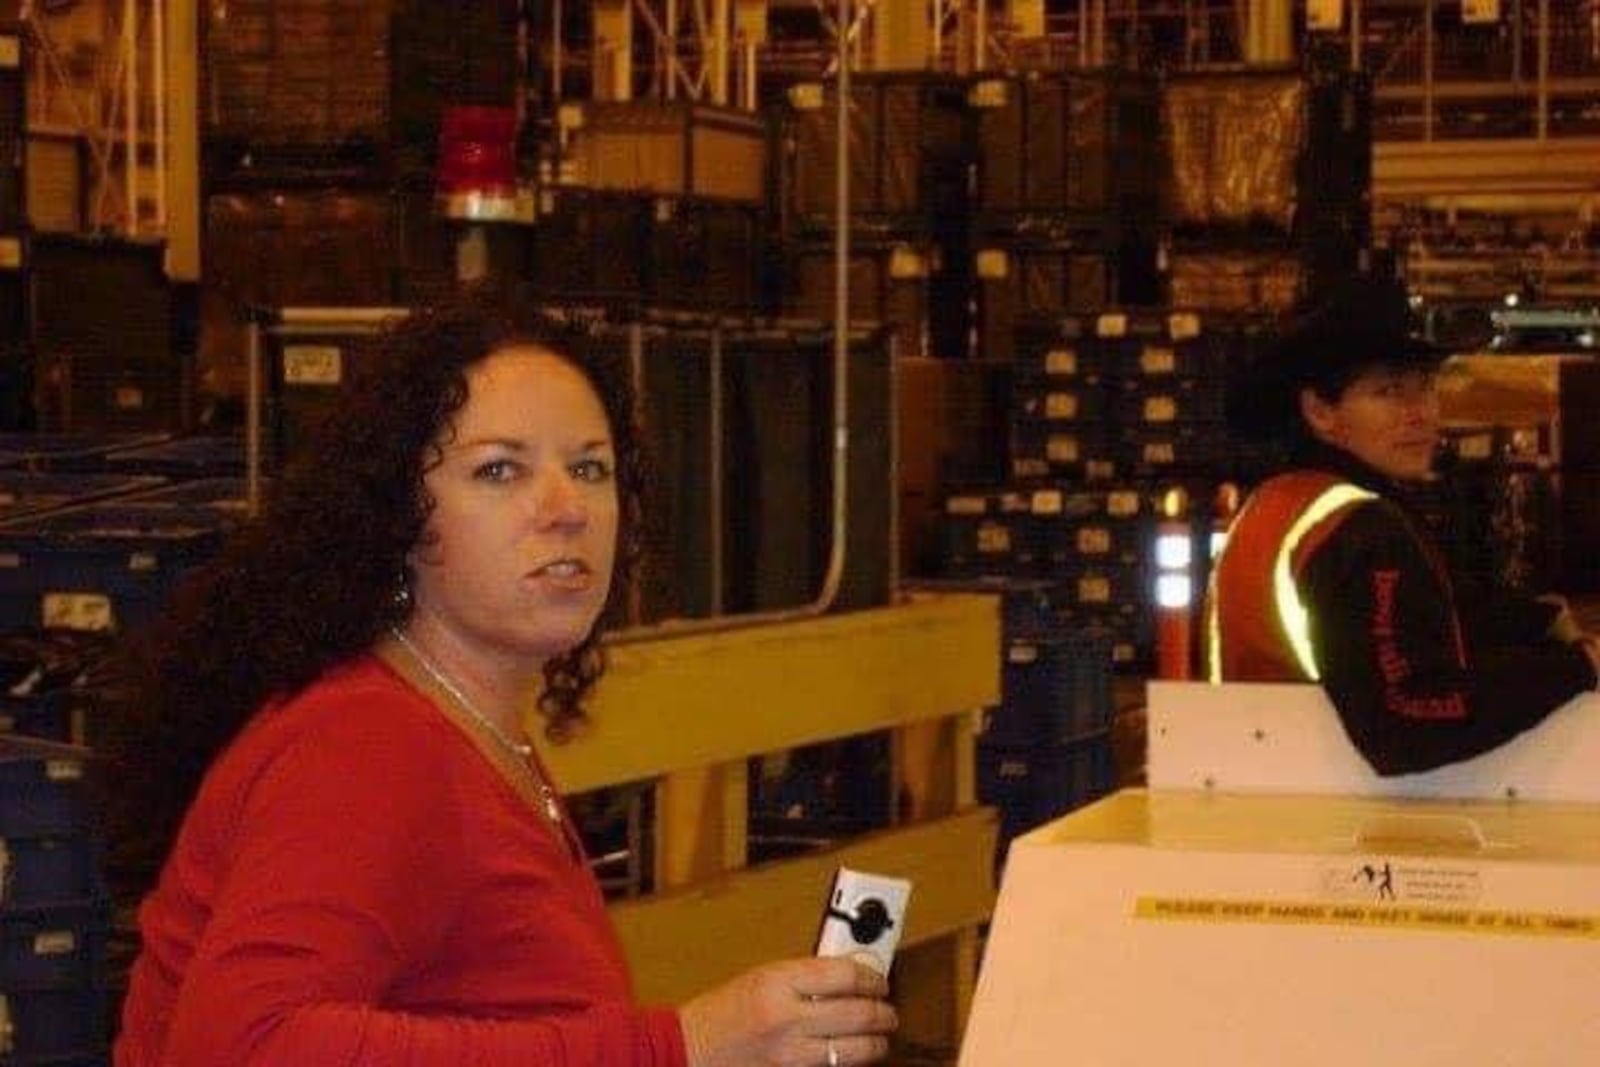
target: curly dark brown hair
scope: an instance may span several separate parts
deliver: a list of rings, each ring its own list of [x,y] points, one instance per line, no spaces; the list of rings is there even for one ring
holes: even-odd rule
[[[215,561],[190,575],[168,613],[134,648],[137,676],[130,728],[111,754],[109,820],[117,867],[147,875],[164,854],[209,764],[253,717],[366,649],[409,610],[394,594],[407,575],[407,556],[422,536],[432,505],[421,479],[437,458],[438,442],[467,398],[467,369],[504,347],[529,343],[557,354],[586,376],[602,400],[614,437],[620,515],[617,569],[601,620],[582,644],[545,665],[545,685],[539,703],[548,737],[563,742],[585,718],[581,704],[604,670],[600,633],[620,618],[640,555],[643,466],[625,360],[582,331],[503,293],[482,292],[412,314],[382,336],[376,353],[342,396],[315,439],[283,473],[262,515],[236,531]]]

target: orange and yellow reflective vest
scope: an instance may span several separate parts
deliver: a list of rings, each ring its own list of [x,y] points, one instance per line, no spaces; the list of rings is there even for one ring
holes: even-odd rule
[[[1308,614],[1296,583],[1304,564],[1359,504],[1375,499],[1377,495],[1325,471],[1303,470],[1274,476],[1255,490],[1235,520],[1212,574],[1206,613],[1206,674],[1211,681],[1318,681],[1320,676],[1309,630]]]

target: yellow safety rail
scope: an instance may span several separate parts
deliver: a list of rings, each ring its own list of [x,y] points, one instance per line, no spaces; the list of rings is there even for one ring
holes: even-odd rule
[[[918,1048],[956,1050],[970,1001],[977,963],[977,928],[992,913],[996,820],[992,810],[975,806],[974,749],[978,709],[999,702],[998,600],[985,595],[919,595],[893,607],[616,648],[591,710],[595,727],[576,743],[542,750],[562,788],[575,793],[649,778],[656,782],[655,893],[611,906],[642,999],[676,1003],[758,962],[810,953],[833,869],[842,865],[914,879],[915,888],[894,979],[903,1041]],[[896,824],[828,851],[755,867],[747,866],[748,758],[756,755],[882,729],[892,731]]]

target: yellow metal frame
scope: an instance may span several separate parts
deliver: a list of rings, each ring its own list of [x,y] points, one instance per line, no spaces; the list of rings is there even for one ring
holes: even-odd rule
[[[615,648],[592,709],[593,728],[576,742],[542,751],[556,777],[569,793],[649,779],[656,789],[656,894],[615,904],[611,909],[643,1000],[677,1003],[754,964],[810,952],[830,877],[840,864],[913,879],[916,886],[894,978],[903,1040],[955,1053],[970,1002],[977,963],[977,927],[992,913],[996,820],[992,810],[976,807],[973,757],[978,710],[999,701],[999,617],[995,597],[927,594],[890,608]],[[891,731],[897,825],[828,851],[754,868],[746,866],[747,761],[751,756],[882,729]]]

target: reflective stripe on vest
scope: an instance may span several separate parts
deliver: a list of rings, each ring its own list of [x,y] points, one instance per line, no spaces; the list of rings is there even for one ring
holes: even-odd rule
[[[1326,489],[1309,503],[1291,525],[1280,543],[1273,563],[1272,578],[1274,600],[1280,626],[1293,654],[1307,678],[1314,682],[1320,681],[1309,631],[1309,613],[1296,585],[1293,564],[1296,551],[1308,533],[1319,524],[1347,506],[1376,498],[1376,494],[1347,483],[1340,483]],[[1214,684],[1222,682],[1222,643],[1220,618],[1214,604],[1208,612],[1209,681]]]

